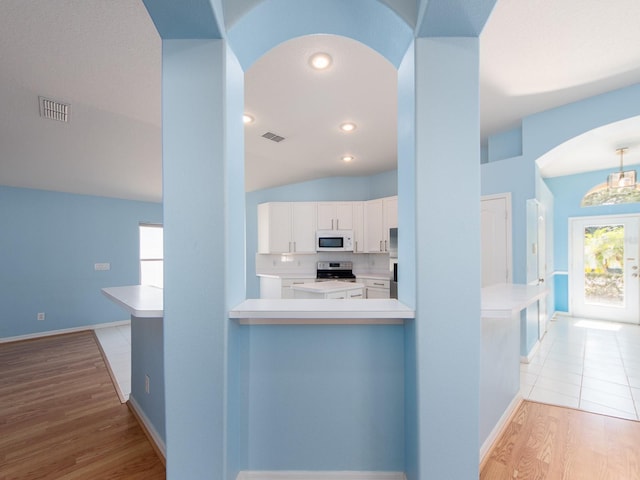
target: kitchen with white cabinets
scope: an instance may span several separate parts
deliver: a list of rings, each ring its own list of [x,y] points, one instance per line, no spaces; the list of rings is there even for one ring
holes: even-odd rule
[[[389,257],[390,244],[389,229],[398,227],[397,196],[362,201],[304,202],[268,202],[257,205],[258,251],[256,255],[256,273],[260,280],[260,298],[266,299],[287,298],[366,298],[390,299],[390,283],[392,272]],[[329,262],[336,265],[349,264],[350,281],[359,284],[358,288],[345,284],[344,278],[332,278],[332,285],[313,285],[319,280],[318,269],[322,262]],[[333,252],[331,248],[320,248],[317,243],[317,236],[319,232],[349,232],[350,243],[347,248],[337,247]]]

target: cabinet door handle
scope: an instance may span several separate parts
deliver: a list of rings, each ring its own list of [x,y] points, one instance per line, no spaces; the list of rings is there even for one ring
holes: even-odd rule
[[[384,243],[384,251],[388,251],[387,240],[385,240]]]
[[[351,295],[351,298],[362,297],[362,294],[357,294],[355,295]]]
[[[293,245],[293,252],[296,252],[296,243],[294,240]]]
[[[358,252],[358,242],[356,239],[355,244],[354,252]]]
[[[373,285],[381,286],[385,286],[385,284],[383,283],[379,283],[373,282]]]
[[[383,249],[383,242],[384,241],[380,240],[380,250],[382,253]]]
[[[336,230],[339,230],[339,219],[336,219]]]

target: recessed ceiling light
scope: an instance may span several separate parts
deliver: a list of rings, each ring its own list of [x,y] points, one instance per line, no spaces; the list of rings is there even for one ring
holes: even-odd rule
[[[346,122],[340,125],[340,129],[344,132],[351,132],[355,130],[356,128],[356,124],[352,122]]]
[[[309,58],[309,62],[312,67],[317,70],[322,70],[326,69],[330,67],[332,63],[332,58],[329,54],[322,52],[318,52],[320,53],[316,53]]]
[[[346,155],[342,157],[342,160],[345,162],[349,162],[353,161],[355,157],[351,155]]]
[[[243,114],[243,123],[245,124],[249,124],[254,122],[254,117],[248,114]]]

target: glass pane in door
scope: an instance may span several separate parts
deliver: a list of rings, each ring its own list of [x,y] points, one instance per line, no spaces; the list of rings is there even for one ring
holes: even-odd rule
[[[584,296],[586,304],[597,305],[624,306],[624,280],[624,225],[597,225],[595,226],[585,226],[584,231],[584,267],[585,271],[584,284]]]

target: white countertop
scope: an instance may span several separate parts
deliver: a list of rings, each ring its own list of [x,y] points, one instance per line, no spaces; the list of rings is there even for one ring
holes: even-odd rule
[[[163,289],[157,287],[142,285],[135,285],[133,286],[124,286],[103,288],[102,293],[111,300],[123,308],[132,315],[141,318],[158,318],[163,317]]]
[[[259,277],[271,278],[282,279],[316,279],[316,272],[310,273],[272,273],[266,272],[264,273],[257,273],[256,275]]]
[[[348,301],[341,299],[248,299],[238,305],[229,312],[229,318],[238,319],[240,324],[377,324],[402,324],[405,319],[415,319],[415,311],[393,299],[352,299]]]
[[[328,281],[324,282],[313,282],[295,285],[290,286],[292,289],[302,291],[323,294],[345,291],[363,289],[364,285],[360,283],[340,281]]]
[[[524,309],[549,293],[549,289],[543,285],[503,284],[498,284],[482,288],[481,301],[481,316],[484,318],[510,318],[515,314]]]
[[[302,324],[309,323],[343,324],[356,323],[402,323],[406,319],[415,319],[415,311],[394,299],[352,299],[348,301],[340,299],[248,299],[233,308],[229,313],[230,318],[238,319],[242,323],[298,323]],[[549,293],[546,286],[537,286],[509,284],[501,284],[483,288],[481,298],[481,317],[486,318],[509,318]],[[163,318],[163,290],[158,287],[134,285],[128,286],[102,288],[103,294],[134,316],[142,318]],[[336,282],[320,282],[315,285],[319,285]],[[350,282],[350,286],[357,285]]]

